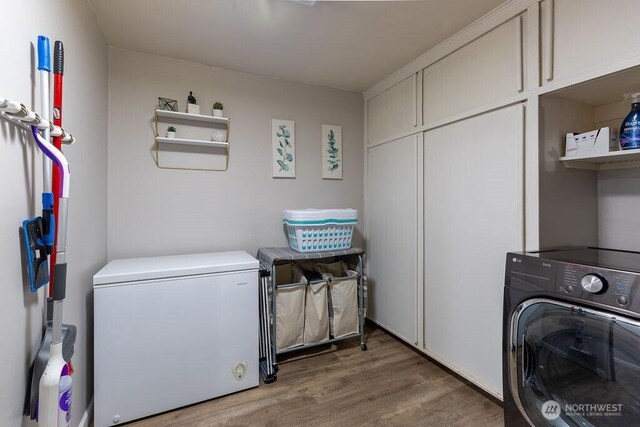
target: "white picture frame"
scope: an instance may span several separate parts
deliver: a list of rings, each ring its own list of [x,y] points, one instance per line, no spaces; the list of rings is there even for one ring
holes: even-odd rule
[[[272,174],[273,178],[295,178],[296,174],[295,132],[295,124],[292,120],[272,119]]]
[[[322,179],[332,179],[341,180],[343,177],[343,161],[342,138],[342,126],[338,125],[322,124]]]

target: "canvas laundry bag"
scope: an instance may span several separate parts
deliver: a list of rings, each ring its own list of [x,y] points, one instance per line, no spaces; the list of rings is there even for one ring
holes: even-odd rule
[[[306,294],[305,315],[304,344],[317,343],[329,339],[329,314],[328,291],[328,281],[322,281],[322,282],[314,284],[308,286]]]
[[[305,306],[305,319],[304,342],[306,344],[318,343],[329,339],[329,318],[328,295],[328,283],[323,277],[315,262],[310,260],[306,261],[296,261],[296,263],[310,284],[307,288]],[[313,282],[318,282],[318,279],[322,281],[318,283],[310,283]]]
[[[276,284],[281,285],[295,283],[302,283],[301,285],[290,287],[277,289],[276,304],[276,346],[277,350],[281,350],[297,346],[304,344],[305,306],[305,296],[307,288],[306,280],[295,264],[289,263],[276,266]]]
[[[333,283],[329,283],[329,300],[330,332],[333,337],[337,338],[359,332],[358,301],[358,279],[356,271],[348,270],[345,263],[341,261],[329,264],[319,264],[318,266],[326,279],[332,278],[351,277],[351,279]]]

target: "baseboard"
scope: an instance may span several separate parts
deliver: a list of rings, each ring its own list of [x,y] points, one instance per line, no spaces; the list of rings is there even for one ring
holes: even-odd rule
[[[94,405],[93,398],[92,398],[83,414],[78,426],[79,427],[89,427],[91,421],[93,416],[93,403]]]

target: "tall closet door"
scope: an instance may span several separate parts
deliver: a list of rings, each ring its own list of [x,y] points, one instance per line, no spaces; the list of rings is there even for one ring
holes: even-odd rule
[[[472,380],[499,397],[502,393],[501,359],[502,301],[506,251],[522,250],[524,245],[523,144],[523,105],[519,104],[425,132],[424,153],[425,195],[424,204],[425,250],[424,254],[425,300],[425,348],[428,354]]]
[[[370,148],[368,152],[367,176],[368,188],[366,199],[367,225],[368,289],[368,317],[393,333],[413,344],[417,344],[417,241],[417,196],[418,136],[413,135]]]

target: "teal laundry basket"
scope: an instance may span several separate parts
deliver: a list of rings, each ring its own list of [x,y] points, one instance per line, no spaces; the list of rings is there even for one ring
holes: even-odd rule
[[[357,210],[353,209],[304,209],[302,210],[284,210],[283,215],[283,221],[287,228],[288,239],[290,248],[298,252],[319,252],[350,249],[354,228],[358,220]]]

